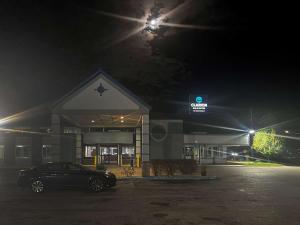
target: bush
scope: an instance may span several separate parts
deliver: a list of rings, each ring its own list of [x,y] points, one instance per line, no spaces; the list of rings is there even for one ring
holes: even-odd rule
[[[207,166],[203,165],[201,167],[201,176],[207,176]]]
[[[165,160],[161,160],[157,159],[159,160],[152,160],[150,161],[154,174],[154,176],[161,176],[163,171],[163,163],[164,165],[163,161]]]
[[[168,176],[173,176],[176,171],[178,166],[177,165],[176,160],[165,160],[164,164],[164,168]]]
[[[184,160],[180,160],[179,167],[179,169],[181,173],[187,175],[185,174],[190,174],[194,173],[197,169],[197,164],[195,160],[191,159],[182,159]]]
[[[178,169],[183,174],[191,174],[196,171],[197,167],[197,164],[195,160],[189,159],[156,159],[150,161],[153,170],[154,176],[159,176],[163,175],[163,173],[169,176],[173,176]]]

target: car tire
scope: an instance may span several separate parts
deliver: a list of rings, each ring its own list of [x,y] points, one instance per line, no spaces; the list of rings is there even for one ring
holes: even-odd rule
[[[100,192],[104,190],[105,185],[103,181],[104,180],[102,180],[98,178],[92,178],[89,183],[89,189],[93,192]]]
[[[45,191],[45,186],[43,182],[41,180],[37,179],[35,180],[33,180],[31,184],[31,190],[35,193],[41,193]]]

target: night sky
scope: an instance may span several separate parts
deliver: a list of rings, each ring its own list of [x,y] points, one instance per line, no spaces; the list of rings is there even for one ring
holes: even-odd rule
[[[0,115],[14,113],[58,98],[95,72],[97,68],[101,68],[123,83],[136,94],[144,97],[153,107],[154,112],[160,110],[155,106],[158,100],[169,103],[175,102],[175,108],[187,101],[190,93],[208,94],[210,103],[216,107],[251,108],[264,111],[273,110],[298,112],[300,95],[298,78],[300,70],[298,62],[299,50],[298,35],[299,21],[297,9],[291,2],[214,0],[196,0],[192,1],[176,0],[156,1],[156,5],[153,0],[49,1],[28,0],[24,1],[9,0],[0,2]],[[121,41],[122,38],[141,26],[139,23],[105,16],[99,12],[107,12],[137,18],[145,17],[154,6],[159,7],[162,14],[178,7],[177,12],[168,17],[168,22],[206,26],[211,29],[188,29],[164,27],[154,35],[145,31],[140,32],[130,38]]]

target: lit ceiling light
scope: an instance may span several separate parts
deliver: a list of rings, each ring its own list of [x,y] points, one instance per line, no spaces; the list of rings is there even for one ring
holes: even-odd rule
[[[121,116],[120,119],[124,119],[124,116]]]
[[[124,120],[121,120],[121,123],[124,123]]]
[[[91,123],[95,123],[95,121],[93,120],[91,120]]]
[[[287,130],[283,131],[287,134],[290,132]]]

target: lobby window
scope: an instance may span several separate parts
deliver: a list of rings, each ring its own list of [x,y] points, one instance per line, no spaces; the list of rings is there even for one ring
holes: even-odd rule
[[[104,128],[98,127],[90,127],[89,130],[89,132],[104,132]]]
[[[42,156],[43,160],[49,160],[51,159],[51,155],[52,145],[43,145],[42,148]]]
[[[96,152],[96,146],[85,146],[84,157],[91,157],[95,156]]]
[[[134,154],[134,147],[132,146],[122,146],[122,154],[125,155],[133,156]]]
[[[4,145],[0,145],[0,160],[3,160],[4,158]]]
[[[16,148],[16,157],[19,158],[30,158],[31,156],[31,146],[27,145],[17,145]]]
[[[104,155],[117,155],[118,153],[118,148],[117,146],[115,147],[100,147],[101,154]]]

